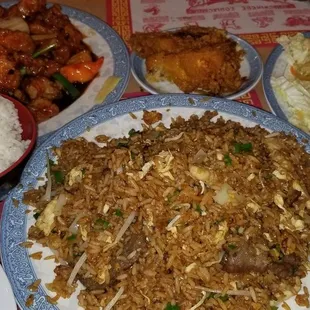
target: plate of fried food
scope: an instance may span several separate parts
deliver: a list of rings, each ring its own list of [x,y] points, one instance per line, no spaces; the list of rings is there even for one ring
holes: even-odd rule
[[[299,128],[310,134],[310,31],[303,33],[298,33],[292,36],[282,35],[277,40],[279,44],[272,52],[266,62],[265,69],[263,76],[263,85],[266,98],[269,105],[274,114],[281,118],[286,119]]]
[[[101,106],[79,117],[60,129],[39,146],[25,168],[19,185],[11,192],[5,202],[1,226],[1,249],[3,266],[12,285],[15,296],[22,309],[46,310],[119,309],[190,310],[199,309],[282,309],[300,309],[304,306],[309,307],[309,293],[307,288],[310,283],[308,258],[310,234],[310,190],[309,175],[310,145],[306,134],[285,121],[260,109],[225,99],[197,95],[169,94],[130,99],[107,106]]]
[[[239,37],[228,33],[224,30],[210,27],[189,26],[168,31],[148,33],[134,33],[129,41],[132,51],[131,60],[133,76],[144,89],[153,94],[164,93],[194,93],[233,99],[240,97],[254,88],[262,76],[263,66],[260,56],[253,46]]]
[[[1,3],[0,10],[0,92],[11,96],[23,103],[30,110],[37,122],[39,137],[57,129],[78,116],[93,108],[96,104],[111,103],[118,100],[126,87],[130,72],[129,56],[125,44],[115,31],[100,19],[90,14],[68,7],[57,4],[47,4],[45,0],[37,0],[31,1],[22,0],[18,1]]]

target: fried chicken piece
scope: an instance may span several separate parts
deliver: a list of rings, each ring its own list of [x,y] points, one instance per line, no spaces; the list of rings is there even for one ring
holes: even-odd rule
[[[42,98],[38,98],[34,100],[27,106],[33,115],[37,123],[40,123],[47,120],[56,115],[59,114],[59,107],[55,104],[53,104],[50,100]]]
[[[2,54],[1,52],[0,57],[0,92],[7,92],[12,91],[18,88],[20,84],[21,78],[21,76],[20,71],[15,69],[15,62],[8,58],[10,57],[4,53]]]
[[[14,52],[21,52],[26,54],[30,54],[34,53],[35,45],[29,34],[19,31],[13,31],[4,29],[0,29],[0,45],[9,51]]]
[[[239,73],[240,63],[244,51],[237,51],[235,41],[228,41],[227,43],[219,44],[214,47],[206,47],[196,50],[190,50],[166,55],[162,53],[151,56],[146,59],[146,66],[149,73],[148,79],[156,81],[161,80],[167,80],[176,84],[183,92],[188,93],[200,90],[211,95],[220,95],[236,91],[243,84],[243,79]]]
[[[210,27],[189,26],[174,32],[164,32],[142,33],[136,33],[131,36],[130,43],[131,47],[140,57],[145,58],[158,53],[177,53],[190,49],[199,49],[203,47],[222,43],[227,40],[227,34],[225,30],[218,29]]]
[[[62,94],[61,91],[62,91],[61,87],[58,83],[51,81],[45,77],[40,76],[42,77],[36,77],[27,79],[24,83],[23,81],[23,87],[25,91],[31,99],[36,99],[41,97],[46,99],[53,100],[61,98]]]

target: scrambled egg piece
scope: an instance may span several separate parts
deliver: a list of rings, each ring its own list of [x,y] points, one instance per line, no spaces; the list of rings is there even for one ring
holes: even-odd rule
[[[192,176],[196,179],[204,182],[209,186],[211,186],[215,184],[217,180],[217,176],[215,172],[210,169],[203,167],[194,165],[190,165],[189,170]]]
[[[68,177],[68,185],[71,186],[82,181],[83,177],[83,173],[81,168],[77,167],[75,167],[69,172]]]
[[[99,279],[98,283],[101,284],[105,283],[106,281],[106,276],[107,272],[113,267],[111,265],[107,265],[103,267],[98,273],[98,281]]]
[[[80,232],[82,237],[83,241],[87,241],[87,237],[88,233],[87,229],[87,225],[79,225]]]
[[[293,216],[288,212],[284,214],[281,214],[280,217],[280,222],[279,229],[282,230],[286,229],[292,231],[292,232],[297,231],[301,231],[305,229],[304,221]]]
[[[225,239],[225,236],[228,231],[228,226],[226,221],[224,221],[219,224],[219,228],[217,229],[219,229],[215,236],[214,241],[213,239],[214,244],[218,244],[219,243]]]
[[[62,206],[57,206],[58,197],[57,197],[48,203],[44,210],[40,215],[37,220],[36,225],[38,228],[44,232],[45,236],[47,236],[50,234],[54,227],[55,217],[61,215],[61,210]]]
[[[170,171],[172,167],[171,164],[174,158],[174,157],[170,152],[166,151],[162,151],[156,156],[155,163],[156,168],[158,172],[161,177],[168,177],[172,180],[174,180],[174,178]]]

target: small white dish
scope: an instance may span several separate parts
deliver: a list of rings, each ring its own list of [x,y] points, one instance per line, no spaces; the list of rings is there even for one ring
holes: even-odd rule
[[[229,33],[229,37],[238,43],[245,52],[246,53],[241,63],[240,72],[241,76],[245,76],[247,79],[238,91],[223,97],[227,99],[235,99],[240,97],[247,93],[255,87],[261,78],[263,73],[263,64],[261,58],[255,48],[246,41],[235,35]],[[168,81],[157,82],[155,83],[151,83],[147,81],[146,76],[147,72],[145,64],[145,59],[140,58],[134,51],[131,55],[131,71],[138,84],[151,94],[172,93],[183,93],[176,85]]]

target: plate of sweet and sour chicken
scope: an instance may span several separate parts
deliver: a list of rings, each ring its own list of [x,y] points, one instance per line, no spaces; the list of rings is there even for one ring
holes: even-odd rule
[[[97,104],[114,102],[120,98],[127,84],[130,71],[129,57],[126,46],[116,32],[101,20],[92,15],[70,7],[49,4],[44,0],[21,0],[19,1],[1,3],[0,10],[0,93],[12,96],[28,107],[39,125],[39,135],[43,135],[59,128],[69,121],[87,111]]]

